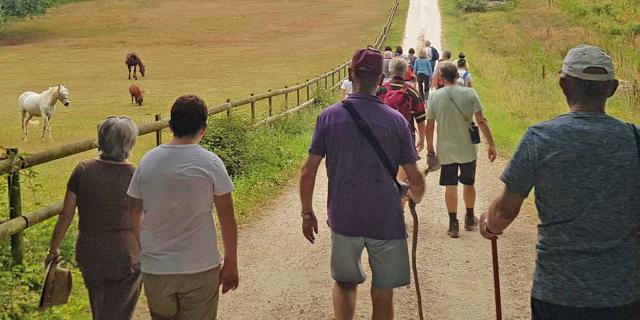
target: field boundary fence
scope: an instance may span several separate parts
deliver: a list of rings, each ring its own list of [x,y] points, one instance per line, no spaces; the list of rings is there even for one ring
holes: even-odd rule
[[[0,224],[0,241],[11,236],[11,253],[14,264],[22,264],[24,255],[22,234],[24,230],[58,215],[62,209],[62,200],[58,202],[23,215],[20,180],[20,171],[32,167],[98,148],[96,138],[88,138],[49,149],[26,155],[20,155],[18,149],[12,148],[7,149],[5,159],[0,160],[0,175],[6,175],[8,187],[9,220]],[[292,86],[257,94],[251,93],[250,96],[233,101],[229,99],[224,103],[208,108],[209,116],[226,113],[229,118],[233,111],[241,107],[249,106],[251,118],[255,126],[267,125],[300,111],[314,104],[317,100],[312,95],[313,90],[328,92],[333,92],[340,87],[343,80],[348,77],[349,60],[335,68],[314,78]],[[139,136],[155,133],[157,146],[162,143],[162,130],[168,128],[170,119],[162,119],[161,114],[155,114],[155,121],[139,125]],[[385,24],[372,46],[379,49],[389,34],[400,0],[394,0]],[[256,103],[260,101],[266,101],[268,106],[267,118],[258,119]],[[285,110],[278,113],[273,113],[275,97],[283,97]],[[295,107],[288,109],[289,101],[295,101]]]

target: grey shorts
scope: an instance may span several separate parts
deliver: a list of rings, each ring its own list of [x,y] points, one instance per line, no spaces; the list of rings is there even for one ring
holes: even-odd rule
[[[372,271],[372,287],[380,289],[396,288],[409,285],[410,283],[410,269],[407,239],[387,240],[379,240],[361,237],[351,237],[345,236],[332,232],[331,267],[332,278],[339,283],[363,283],[366,278],[361,262],[362,251],[365,247],[369,256],[369,264]]]

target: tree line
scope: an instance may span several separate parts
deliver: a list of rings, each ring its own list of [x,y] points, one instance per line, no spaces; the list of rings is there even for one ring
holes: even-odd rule
[[[48,8],[57,4],[70,2],[74,0],[0,0],[0,23],[4,23],[10,18],[16,18],[31,17],[36,15],[45,13]]]

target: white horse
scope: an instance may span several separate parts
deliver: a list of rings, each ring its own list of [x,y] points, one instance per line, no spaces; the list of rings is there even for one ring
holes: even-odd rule
[[[52,140],[51,127],[49,122],[54,113],[55,109],[54,107],[58,99],[66,107],[68,107],[70,103],[69,96],[69,90],[61,84],[57,86],[51,87],[47,90],[39,94],[34,92],[28,91],[22,94],[18,100],[22,119],[21,119],[23,134],[23,140],[27,140],[28,129],[27,127],[30,120],[34,117],[43,117],[43,127],[42,138],[44,138],[45,132],[48,132],[49,140]]]

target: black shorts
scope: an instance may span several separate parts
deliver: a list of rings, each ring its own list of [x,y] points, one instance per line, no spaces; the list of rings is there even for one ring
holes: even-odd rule
[[[617,307],[599,308],[581,308],[569,307],[550,303],[536,299],[532,297],[531,304],[532,320],[557,320],[555,319],[567,320],[636,320],[640,318],[640,300],[630,304]]]
[[[442,186],[456,186],[460,183],[471,186],[475,184],[476,166],[476,161],[462,164],[455,163],[443,165],[441,166],[440,179],[439,184]]]

